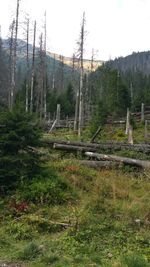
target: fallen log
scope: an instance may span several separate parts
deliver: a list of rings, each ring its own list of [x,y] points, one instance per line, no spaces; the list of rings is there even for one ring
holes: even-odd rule
[[[150,167],[150,161],[147,161],[135,159],[124,157],[113,155],[109,155],[96,153],[90,152],[85,152],[85,155],[91,157],[91,158],[95,158],[99,160],[115,161],[118,162],[131,165],[133,166],[137,166],[142,168],[149,169]]]
[[[82,152],[89,151],[89,148],[90,147],[80,146],[72,145],[68,144],[70,145],[62,144],[54,143],[53,146],[54,149],[68,150],[71,151],[78,151]],[[96,148],[90,148],[90,149],[92,152],[96,152]]]
[[[150,153],[150,144],[130,144],[119,142],[115,142],[97,143],[79,142],[75,141],[59,140],[42,140],[43,144],[44,145],[48,145],[52,147],[53,147],[54,143],[56,144],[63,145],[72,146],[73,146],[73,150],[78,150],[78,147],[87,147],[89,148],[88,150],[80,149],[83,151],[89,151],[91,150],[93,152],[99,150],[99,149],[104,150],[111,150],[115,151],[122,150],[131,150],[139,152]],[[62,150],[63,149],[69,150],[69,148],[64,146],[64,147],[62,146]],[[74,147],[77,147],[76,149]]]
[[[82,165],[88,166],[86,167],[91,167],[95,169],[104,169],[102,168],[107,169],[111,169],[115,167],[119,167],[117,166],[120,165],[120,162],[106,161],[96,161],[86,160],[82,160],[78,162]]]
[[[46,144],[49,145],[53,145],[54,143],[70,145],[84,146],[91,147],[100,148],[101,146],[105,146],[112,147],[110,146],[116,147],[114,146],[125,147],[133,147],[142,148],[146,148],[150,149],[150,144],[147,144],[143,143],[131,145],[127,143],[122,142],[110,141],[96,143],[86,142],[73,141],[65,140],[58,140],[54,139],[56,140],[50,139],[42,139],[41,141]]]

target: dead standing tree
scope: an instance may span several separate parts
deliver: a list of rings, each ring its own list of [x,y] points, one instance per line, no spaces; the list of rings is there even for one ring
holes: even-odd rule
[[[15,20],[13,20],[9,28],[10,33],[9,42],[9,93],[8,97],[9,109],[11,109],[11,99],[12,83],[12,77],[14,62],[14,57],[13,53],[14,49],[14,32],[15,24]]]
[[[31,85],[30,100],[30,113],[34,112],[33,111],[33,95],[34,85],[35,69],[35,48],[36,32],[36,22],[35,20],[34,26],[34,30],[33,45],[32,60],[32,65],[31,80]]]
[[[82,136],[81,135],[82,128],[83,124],[83,79],[84,75],[83,62],[84,46],[85,36],[85,13],[84,11],[81,25],[80,38],[78,44],[79,48],[78,49],[78,55],[80,63],[80,79],[79,90],[77,90],[76,101],[75,115],[75,119],[76,121],[78,117],[78,137]],[[75,126],[77,125],[77,121],[74,122]]]
[[[41,34],[40,37],[40,41],[39,58],[39,62],[37,70],[37,83],[36,94],[34,94],[35,96],[36,102],[35,100],[36,106],[36,113],[40,115],[40,119],[42,119],[43,115],[43,100],[44,84],[44,59],[43,42],[43,34]]]
[[[46,16],[46,10],[44,16],[45,16],[44,29],[44,70],[43,85],[44,101],[44,119],[46,119],[47,113],[47,91],[46,93],[47,87],[47,58],[46,54],[47,46],[47,31]]]
[[[82,21],[80,37],[80,48],[79,46],[80,52],[80,79],[79,96],[79,117],[78,134],[79,138],[81,135],[82,126],[83,122],[83,74],[84,76],[83,67],[83,60],[84,46],[84,42],[85,28],[84,30],[85,26],[85,13],[83,13],[83,17]]]
[[[12,33],[12,37],[14,34],[14,39],[12,43],[11,50],[12,48],[11,53],[11,78],[10,95],[10,109],[11,111],[13,106],[14,100],[14,95],[16,84],[16,68],[17,52],[17,44],[18,28],[19,12],[19,4],[20,0],[17,0],[16,16],[15,23],[15,27],[13,24]]]
[[[27,68],[26,73],[26,94],[25,98],[26,96],[26,101],[24,102],[26,102],[25,106],[26,104],[25,108],[26,112],[28,112],[29,106],[29,18],[27,18],[26,21],[26,70]]]
[[[40,114],[40,119],[42,120],[43,118],[46,119],[47,113],[47,105],[46,101],[47,99],[46,93],[47,83],[47,72],[46,53],[46,13],[45,13],[44,32],[44,36],[42,33],[40,36],[40,40],[39,59],[38,72],[37,83],[38,81],[37,91],[35,95],[36,99],[36,112]]]

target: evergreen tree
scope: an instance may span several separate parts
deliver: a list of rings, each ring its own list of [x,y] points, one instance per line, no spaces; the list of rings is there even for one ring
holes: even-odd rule
[[[3,186],[9,187],[13,186],[16,182],[20,182],[23,178],[32,178],[39,169],[40,162],[40,158],[35,148],[39,145],[39,139],[41,135],[41,132],[37,124],[31,115],[28,114],[19,109],[20,110],[15,110],[11,112],[5,112],[1,113],[0,118],[0,185]]]

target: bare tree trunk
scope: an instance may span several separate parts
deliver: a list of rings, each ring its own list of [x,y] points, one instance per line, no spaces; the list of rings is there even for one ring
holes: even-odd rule
[[[84,31],[85,23],[85,13],[83,13],[83,18],[81,27],[80,44],[80,78],[79,95],[79,118],[78,133],[79,138],[81,135],[83,120],[83,61],[84,45],[84,39],[85,29]]]
[[[76,131],[78,126],[78,120],[79,106],[79,87],[77,87],[76,96],[75,112],[74,127],[74,131]]]
[[[30,100],[30,111],[32,114],[33,110],[33,90],[34,84],[35,68],[35,48],[36,32],[36,22],[35,20],[34,26],[34,30],[33,45],[32,60],[32,66],[31,81],[31,85]]]
[[[75,102],[75,109],[74,124],[74,131],[76,131],[78,126],[78,116],[79,100],[79,87],[77,83],[76,84],[75,75],[75,63],[76,59],[75,58],[75,54],[73,54],[72,61],[72,80],[73,86],[75,89],[75,99],[76,97]]]
[[[10,38],[9,47],[10,51],[9,56],[9,68],[10,66],[9,73],[10,71],[9,76],[10,80],[9,81],[9,86],[10,86],[9,90],[8,101],[9,105],[9,109],[11,109],[11,94],[13,89],[12,88],[12,77],[13,73],[14,57],[13,51],[14,49],[14,32],[15,24],[15,20],[13,20],[12,24],[10,26]]]
[[[131,102],[132,107],[133,105],[133,85],[131,81],[130,86],[130,90]]]
[[[29,19],[27,19],[27,24],[26,39],[26,64],[27,68],[26,83],[26,104],[25,108],[26,112],[28,112],[29,104]]]
[[[130,125],[128,129],[128,143],[132,145],[133,145],[133,129],[131,125]]]
[[[11,78],[11,84],[10,101],[10,110],[12,110],[14,102],[14,95],[16,84],[16,67],[17,51],[17,41],[18,31],[18,27],[19,11],[19,1],[21,0],[17,0],[16,16],[15,25],[15,37],[14,41],[13,54],[13,64]]]
[[[47,99],[46,94],[47,84],[46,80],[47,82],[47,65],[46,60],[47,59],[46,56],[47,45],[46,47],[47,41],[46,43],[47,39],[47,34],[46,19],[46,11],[45,13],[45,17],[44,30],[45,34],[44,32],[44,78],[43,85],[44,89],[43,87],[44,91],[43,89],[44,93],[43,91],[44,95],[44,118],[46,121],[47,109]]]
[[[52,88],[53,92],[55,88],[55,62],[56,64],[55,60],[56,62],[55,57],[55,53],[54,56],[53,67],[53,71],[52,84]]]
[[[141,106],[141,122],[144,122],[144,103],[142,103]]]
[[[146,119],[145,122],[144,135],[145,141],[147,141],[148,137],[148,121]]]
[[[130,113],[129,108],[127,108],[127,112],[126,123],[126,129],[125,133],[127,136],[129,128],[130,124]]]
[[[44,58],[43,43],[43,34],[41,34],[41,38],[40,51],[40,75],[39,79],[40,77],[40,83],[41,85],[39,89],[40,89],[40,94],[41,98],[40,103],[41,107],[40,105],[40,119],[42,120],[43,115],[44,99]]]
[[[60,123],[60,104],[57,104],[57,106],[56,119],[59,126]]]

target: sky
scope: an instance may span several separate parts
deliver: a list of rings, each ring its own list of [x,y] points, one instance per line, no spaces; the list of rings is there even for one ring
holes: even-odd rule
[[[24,38],[24,17],[28,14],[32,22],[30,26],[32,36],[33,21],[37,19],[37,43],[38,45],[40,32],[43,31],[44,17],[44,13],[46,10],[47,18],[47,50],[52,52],[71,57],[77,48],[77,42],[79,37],[83,12],[85,12],[86,22],[85,26],[86,36],[84,57],[91,59],[92,49],[95,51],[95,59],[104,60],[113,59],[121,56],[125,56],[134,52],[150,50],[150,0],[40,0],[20,0],[20,12],[19,19],[20,25],[18,35],[20,38]],[[1,33],[3,38],[7,37],[9,33],[9,26],[12,20],[15,15],[16,3],[17,0],[0,0],[0,17]],[[32,44],[32,37],[30,41]]]

